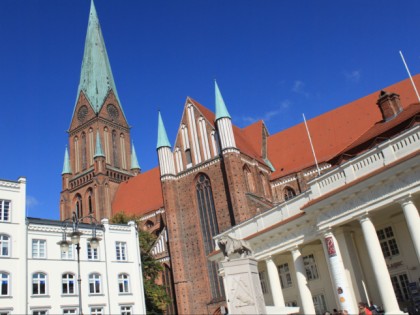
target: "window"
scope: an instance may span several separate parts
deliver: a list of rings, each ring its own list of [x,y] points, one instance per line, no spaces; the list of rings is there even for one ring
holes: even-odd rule
[[[255,192],[255,186],[252,173],[251,172],[248,166],[245,165],[243,169],[243,172],[245,177],[247,188],[249,192]]]
[[[76,196],[76,204],[75,202],[76,212],[78,217],[81,218],[83,217],[83,205],[82,198],[79,194],[77,195]]]
[[[32,279],[32,294],[35,295],[45,295],[46,293],[46,274],[42,273],[34,273]]]
[[[0,274],[1,287],[0,290],[0,296],[9,296],[10,294],[10,277],[8,273],[2,272]]]
[[[267,282],[266,280],[265,271],[261,271],[260,273],[259,271],[260,285],[261,283],[262,292],[263,294],[267,294],[269,291],[268,292]]]
[[[267,183],[267,179],[265,175],[261,172],[260,173],[260,177],[263,189],[263,192],[264,196],[268,196],[269,192],[269,188]]]
[[[101,307],[91,307],[90,312],[91,315],[103,315],[103,308]]]
[[[33,239],[32,242],[32,258],[46,258],[46,242],[45,240]]]
[[[71,294],[75,294],[75,277],[73,274],[67,273],[62,275],[62,294],[66,294],[67,295]]]
[[[298,306],[297,301],[287,301],[286,303],[285,301],[285,306],[290,307],[296,307]]]
[[[308,255],[303,257],[304,264],[306,271],[306,276],[308,281],[311,280],[318,279],[319,277],[315,260],[313,254]]]
[[[124,242],[116,242],[116,259],[120,261],[125,261],[127,260],[126,251],[126,243]]]
[[[121,315],[132,315],[132,307],[130,306],[121,306]]]
[[[286,201],[291,199],[296,196],[296,195],[295,191],[291,188],[290,187],[286,187],[284,190],[284,200]]]
[[[410,298],[410,294],[408,285],[409,283],[407,274],[404,273],[399,275],[391,276],[391,279],[395,294],[399,302],[403,302],[409,300]]]
[[[71,308],[73,309],[63,309],[63,314],[77,314],[77,309],[75,308]]]
[[[112,141],[113,165],[114,167],[119,168],[118,150],[117,143],[117,134],[115,130],[113,130],[112,133]]]
[[[323,314],[328,311],[327,310],[325,299],[323,295],[321,294],[317,295],[314,295],[313,297],[313,301],[316,313],[317,314]]]
[[[74,251],[74,247],[73,245],[69,245],[69,247],[67,251],[68,252],[65,252],[61,251],[61,259],[68,260],[72,260],[74,256],[73,255]]]
[[[204,243],[205,255],[207,255],[214,250],[214,246],[213,237],[219,233],[217,219],[210,180],[205,174],[199,174],[197,178],[196,185],[197,202],[203,241]],[[218,268],[217,263],[208,261],[207,264],[208,274],[212,296],[215,299],[223,297],[224,292],[222,279],[218,274]]]
[[[98,248],[92,248],[90,243],[88,241],[87,243],[87,254],[88,260],[98,260]]]
[[[119,293],[128,293],[130,292],[129,287],[129,276],[126,274],[119,274],[118,277],[118,279]]]
[[[286,264],[279,265],[278,268],[281,285],[282,288],[287,288],[292,286],[292,282],[291,275],[289,269],[288,263],[284,263]]]
[[[82,154],[82,170],[86,170],[87,166],[87,146],[86,135],[84,131],[81,136],[82,140],[81,148]]]
[[[99,274],[95,273],[89,275],[89,293],[94,294],[100,294],[101,292],[101,277]]]
[[[10,207],[11,201],[5,200],[0,200],[0,221],[10,221]]]
[[[8,257],[10,254],[10,238],[8,235],[0,234],[0,257]]]
[[[49,313],[45,310],[34,310],[32,313],[32,315],[46,315]]]
[[[396,242],[392,228],[390,226],[383,229],[377,231],[377,233],[381,246],[384,257],[387,258],[394,256],[399,254],[399,250]]]
[[[186,149],[185,151],[186,161],[187,164],[186,167],[189,168],[192,166],[192,160],[191,153],[190,149]]]
[[[92,201],[92,191],[89,191],[88,200],[89,215],[90,214],[94,213],[93,212]]]

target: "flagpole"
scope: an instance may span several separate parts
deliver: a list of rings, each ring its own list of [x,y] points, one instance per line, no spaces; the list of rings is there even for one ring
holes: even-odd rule
[[[313,145],[309,130],[307,124],[306,119],[304,114],[302,114],[303,116],[304,122],[308,136],[310,143],[310,144],[312,151],[316,166],[318,174],[319,177],[321,175],[317,160],[317,159]]]
[[[403,55],[401,51],[401,49],[399,52],[406,69],[406,70],[408,74],[414,89],[416,94],[419,101],[420,103],[420,97],[418,93],[417,89],[414,82],[408,67],[406,63]]]

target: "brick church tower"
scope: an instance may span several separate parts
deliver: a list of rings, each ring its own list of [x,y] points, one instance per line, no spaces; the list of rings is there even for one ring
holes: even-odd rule
[[[72,211],[76,211],[80,217],[91,214],[97,219],[112,217],[111,204],[119,184],[140,172],[134,147],[130,150],[130,129],[125,116],[118,96],[95,7],[92,0],[91,5],[80,79],[76,102],[68,132],[69,138],[69,145],[65,152],[64,163],[62,175],[62,190],[60,198],[60,219],[71,218]]]

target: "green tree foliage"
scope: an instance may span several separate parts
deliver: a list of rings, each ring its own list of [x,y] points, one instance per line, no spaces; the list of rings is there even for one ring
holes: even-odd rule
[[[150,251],[157,237],[145,231],[138,229],[141,256],[141,260],[143,269],[143,274],[146,308],[147,314],[163,314],[167,306],[170,302],[170,298],[168,296],[164,286],[156,284],[156,281],[160,273],[163,269],[162,265],[151,256]],[[125,224],[131,221],[137,221],[137,217],[133,215],[128,215],[123,212],[119,212],[110,219],[110,222],[116,224]]]

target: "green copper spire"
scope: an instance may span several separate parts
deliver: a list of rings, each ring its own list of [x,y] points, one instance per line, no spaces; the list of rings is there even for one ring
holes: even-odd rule
[[[63,168],[62,173],[62,175],[66,174],[70,174],[72,173],[71,169],[69,156],[67,147],[66,145],[64,160]]]
[[[131,170],[138,169],[140,170],[142,168],[140,168],[136,154],[135,147],[134,148],[134,143],[132,143],[131,161]]]
[[[96,10],[93,0],[91,0],[91,5],[83,59],[77,98],[78,99],[81,91],[83,91],[95,113],[99,112],[109,91],[112,89],[121,107],[121,103],[119,100],[110,65]]]
[[[216,102],[215,109],[216,115],[215,120],[219,120],[217,119],[228,117],[226,118],[231,118],[225,104],[221,94],[218,86],[216,80],[215,81],[215,96]]]
[[[99,157],[105,157],[104,152],[103,154],[100,138],[99,131],[97,131],[96,144],[95,152],[94,157],[94,158]]]
[[[162,119],[160,112],[159,110],[158,115],[158,134],[157,149],[161,148],[162,147],[171,147],[171,145],[168,139],[167,135]]]

